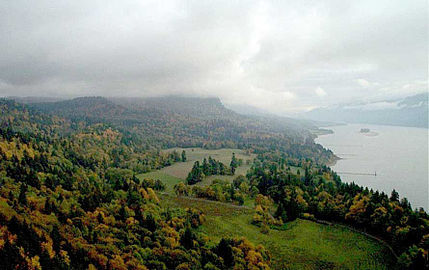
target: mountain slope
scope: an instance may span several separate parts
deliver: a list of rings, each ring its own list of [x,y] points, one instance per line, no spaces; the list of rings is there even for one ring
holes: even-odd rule
[[[290,156],[298,159],[307,158],[323,162],[327,162],[333,158],[333,154],[314,143],[312,134],[307,126],[297,124],[286,121],[282,118],[270,117],[246,116],[234,112],[224,107],[220,100],[211,98],[207,99],[199,98],[171,97],[140,99],[115,98],[109,99],[101,97],[85,97],[64,101],[45,103],[32,103],[30,107],[41,112],[61,116],[74,122],[85,121],[93,124],[98,123],[108,124],[124,133],[127,138],[137,144],[143,144],[149,147],[157,146],[161,148],[180,147],[231,148],[251,148],[258,152],[264,152],[270,150],[282,151]]]
[[[150,109],[176,114],[187,117],[196,118],[204,120],[221,121],[226,121],[234,123],[234,125],[244,125],[247,129],[258,130],[262,130],[265,132],[276,132],[284,134],[290,137],[304,137],[302,138],[312,137],[313,132],[318,129],[314,121],[290,118],[267,113],[256,113],[258,110],[254,110],[255,113],[249,113],[245,110],[236,110],[237,106],[225,106],[219,98],[204,98],[176,96],[167,96],[163,97],[139,98],[108,98],[112,101],[117,104],[135,111],[146,111]],[[249,106],[241,106],[244,107],[253,108]]]
[[[224,118],[233,117],[236,113],[224,107],[219,98],[202,98],[192,97],[170,96],[164,97],[134,98],[109,98],[112,102],[130,109],[139,111],[151,109],[155,109],[171,113],[175,113],[206,119]]]
[[[102,97],[80,97],[74,99],[54,102],[32,103],[31,107],[37,108],[44,112],[49,113],[56,114],[64,117],[71,118],[80,118],[84,117],[97,118],[106,118],[114,119],[120,116],[125,113],[126,109],[124,107],[117,105],[110,101]]]

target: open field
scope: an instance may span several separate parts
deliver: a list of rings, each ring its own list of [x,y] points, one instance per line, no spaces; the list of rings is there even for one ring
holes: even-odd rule
[[[272,269],[391,269],[393,260],[389,250],[376,241],[342,226],[331,226],[319,224],[311,221],[299,219],[287,224],[285,230],[270,230],[269,234],[261,234],[259,228],[250,223],[253,215],[253,210],[246,207],[241,207],[214,202],[199,200],[191,200],[185,197],[179,197],[161,196],[164,204],[172,206],[193,207],[202,210],[206,215],[206,222],[199,230],[215,242],[219,241],[222,237],[245,237],[255,244],[262,244],[272,254]]]
[[[232,153],[235,153],[237,159],[243,159],[243,164],[236,169],[235,175],[214,175],[206,177],[202,182],[197,183],[197,185],[210,185],[214,179],[219,179],[229,181],[231,181],[239,175],[246,175],[247,171],[250,167],[250,165],[246,165],[246,160],[252,160],[257,156],[254,154],[247,155],[242,149],[224,149],[210,150],[199,148],[172,148],[164,151],[170,152],[175,150],[180,153],[184,150],[186,151],[187,161],[185,162],[177,162],[170,166],[162,168],[161,170],[154,171],[138,175],[138,177],[142,179],[146,177],[160,180],[166,184],[166,192],[170,194],[174,194],[174,185],[185,180],[191,170],[194,163],[197,160],[201,162],[204,158],[208,158],[210,156],[215,159],[220,161],[226,165],[229,166],[232,157]],[[248,204],[252,206],[252,203]]]
[[[141,179],[148,178],[157,179],[161,180],[165,185],[166,183],[166,188],[165,192],[169,193],[170,194],[174,194],[174,185],[175,185],[180,182],[182,182],[185,180],[170,175],[158,170],[159,171],[155,171],[143,174],[137,176]]]
[[[186,151],[187,161],[185,162],[178,162],[170,166],[161,169],[160,171],[164,173],[178,178],[185,179],[191,170],[193,165],[195,161],[200,161],[201,163],[204,158],[208,158],[210,156],[215,159],[220,161],[229,167],[233,153],[235,153],[237,159],[243,159],[243,165],[238,167],[234,176],[227,176],[229,175],[222,176],[218,175],[212,176],[207,177],[203,182],[199,183],[205,185],[209,184],[215,179],[219,179],[231,181],[238,175],[246,175],[247,170],[250,168],[250,165],[246,165],[246,160],[252,160],[257,156],[253,154],[247,155],[244,150],[238,149],[224,149],[210,150],[199,148],[171,148],[164,151],[170,152],[175,150],[180,153],[184,150]]]
[[[244,214],[242,215],[226,217],[216,216],[209,216],[205,225],[201,230],[217,240],[224,236],[244,236],[255,244],[261,244],[272,253],[272,265],[274,269],[389,269],[388,265],[391,263],[390,252],[375,241],[355,232],[343,227],[322,225],[311,221],[303,220],[297,220],[287,224],[286,229],[281,231],[272,229],[268,235],[260,233],[259,228],[250,224],[252,216]]]

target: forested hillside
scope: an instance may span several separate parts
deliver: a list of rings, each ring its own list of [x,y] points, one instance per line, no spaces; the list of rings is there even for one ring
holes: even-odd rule
[[[161,207],[155,190],[163,190],[163,185],[138,180],[135,173],[161,167],[177,161],[177,153],[164,154],[157,151],[151,152],[125,139],[122,133],[102,123],[92,124],[82,121],[68,120],[35,112],[12,101],[1,100],[0,165],[0,256],[2,269],[178,269],[225,268],[231,265],[257,265],[268,268],[269,256],[261,246],[256,247],[244,239],[226,239],[208,246],[204,239],[192,232],[204,222],[204,214],[194,209],[168,209]],[[243,250],[241,258],[226,253],[230,247]],[[250,253],[255,259],[246,259]]]
[[[290,125],[286,122],[272,120],[257,119],[235,113],[225,108],[218,99],[177,98],[141,99],[113,99],[112,101],[102,97],[86,97],[63,101],[47,103],[35,103],[31,105],[34,109],[50,114],[58,115],[76,122],[83,121],[89,123],[105,123],[115,126],[131,141],[137,144],[145,144],[148,148],[153,147],[169,148],[174,147],[200,147],[212,149],[225,148],[251,148],[257,152],[263,152],[269,150],[280,150],[291,157],[300,158],[308,158],[323,162],[327,162],[334,157],[332,153],[313,143],[313,134],[304,126]]]
[[[401,268],[424,269],[429,267],[429,216],[423,209],[413,210],[406,199],[399,200],[399,195],[394,191],[390,196],[351,184],[344,184],[326,164],[335,157],[331,152],[316,144],[306,127],[295,128],[284,123],[277,124],[240,115],[226,109],[216,100],[193,100],[190,107],[180,105],[184,100],[149,103],[91,97],[56,102],[21,104],[11,100],[0,100],[0,260],[4,269],[269,269],[275,251],[250,242],[243,236],[212,239],[211,235],[219,232],[202,230],[209,215],[200,209],[189,208],[175,202],[165,190],[170,184],[159,179],[142,178],[137,175],[186,161],[186,153],[166,149],[172,147],[215,149],[224,148],[238,148],[258,157],[249,161],[247,176],[239,175],[229,182],[218,180],[204,184],[204,175],[232,175],[241,162],[232,155],[230,164],[225,164],[214,159],[194,163],[194,168],[189,171],[188,185],[184,181],[173,187],[179,199],[220,201],[251,212],[254,218],[246,225],[260,229],[261,234],[285,230],[287,224],[298,218],[326,222],[337,222],[373,234],[389,244],[399,257],[397,264]],[[193,108],[205,111],[199,115]]]

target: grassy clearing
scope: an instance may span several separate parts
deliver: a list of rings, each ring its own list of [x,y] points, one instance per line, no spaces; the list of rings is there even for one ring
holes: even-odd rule
[[[184,180],[167,174],[161,171],[155,171],[147,173],[138,175],[139,179],[149,178],[162,180],[161,181],[166,184],[166,188],[165,192],[170,194],[174,194],[174,185],[175,185],[180,182],[183,182]]]
[[[231,181],[238,175],[246,175],[247,171],[250,167],[250,165],[246,165],[246,160],[252,160],[257,156],[253,154],[247,155],[244,150],[238,149],[224,149],[210,150],[199,148],[171,148],[164,151],[170,152],[174,150],[180,153],[185,149],[187,157],[187,162],[178,162],[172,165],[161,169],[160,171],[164,173],[178,178],[185,179],[191,170],[194,163],[197,160],[201,162],[204,158],[208,158],[210,156],[215,159],[220,161],[229,167],[233,153],[235,153],[237,159],[243,159],[243,165],[237,168],[234,176],[227,176],[229,175],[222,176],[216,175],[207,177],[206,179],[198,184],[203,185],[208,185],[215,179],[220,179],[224,180]]]
[[[245,237],[254,243],[263,245],[272,253],[272,269],[390,269],[392,265],[392,258],[389,251],[377,242],[361,234],[341,226],[328,226],[305,220],[298,220],[288,223],[285,230],[270,230],[269,235],[261,234],[259,228],[251,224],[251,221],[254,211],[250,209],[221,203],[193,200],[183,197],[177,198],[169,196],[162,196],[163,203],[170,206],[193,207],[202,210],[206,215],[207,221],[198,231],[207,235],[213,242],[217,242],[223,237]]]
[[[388,251],[378,243],[358,233],[342,227],[322,225],[317,223],[305,220],[297,220],[287,224],[286,230],[281,231],[273,230],[267,235],[260,233],[259,228],[250,224],[251,216],[247,214],[233,216],[210,216],[202,229],[202,231],[211,236],[212,239],[217,240],[225,236],[244,236],[255,244],[262,244],[272,253],[272,265],[274,269],[388,269],[391,262]]]
[[[222,217],[231,216],[251,215],[255,212],[253,209],[246,207],[242,207],[229,203],[224,203],[216,201],[210,201],[206,200],[187,197],[181,197],[171,196],[167,194],[160,194],[161,203],[165,206],[172,207],[195,208],[200,210],[208,217],[216,217],[214,216]]]
[[[199,148],[171,148],[173,149],[164,150],[170,152],[174,150],[178,151],[180,154],[184,149],[187,154],[187,161],[174,163],[172,166],[165,167],[160,170],[138,175],[138,177],[142,179],[146,177],[149,178],[158,179],[162,181],[166,184],[166,192],[170,194],[174,193],[173,189],[174,185],[185,180],[192,168],[195,161],[201,161],[205,158],[211,157],[224,163],[229,166],[230,160],[231,162],[232,152],[236,154],[237,159],[243,159],[244,164],[236,169],[235,175],[215,175],[206,177],[202,182],[197,183],[197,185],[207,185],[211,184],[213,180],[218,179],[229,181],[231,181],[239,175],[246,175],[247,171],[250,167],[250,165],[246,165],[246,160],[252,160],[257,156],[253,154],[247,155],[242,149],[226,149],[210,150]]]

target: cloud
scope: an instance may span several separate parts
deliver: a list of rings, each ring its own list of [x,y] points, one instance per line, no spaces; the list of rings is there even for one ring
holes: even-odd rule
[[[327,94],[323,88],[319,87],[318,86],[315,90],[316,95],[320,97],[326,96]]]
[[[400,107],[398,105],[399,101],[391,102],[381,101],[383,102],[375,102],[364,104],[356,105],[352,105],[344,106],[345,109],[359,109],[367,111],[377,110],[390,109],[400,109]]]
[[[177,94],[220,97],[224,103],[244,103],[280,113],[366,98],[390,97],[391,93],[403,95],[426,90],[427,82],[427,3],[423,0],[411,1],[389,0],[349,2],[339,1],[206,1],[140,1],[136,0],[112,1],[53,1],[43,0],[35,2],[16,0],[1,2],[0,10],[0,95],[80,96],[85,95],[126,96],[148,96]],[[330,99],[316,98],[314,94],[320,85],[329,90]],[[317,90],[316,96],[323,96],[323,91]],[[413,85],[403,89],[402,85]]]
[[[370,82],[366,81],[368,80],[362,79],[357,79],[355,80],[360,86],[365,87],[366,87],[370,86]]]

